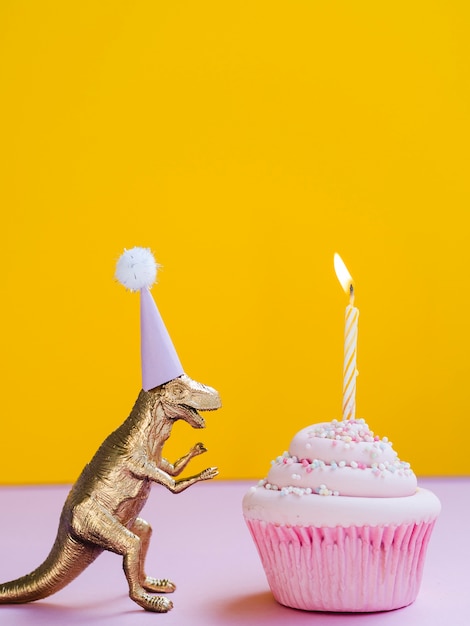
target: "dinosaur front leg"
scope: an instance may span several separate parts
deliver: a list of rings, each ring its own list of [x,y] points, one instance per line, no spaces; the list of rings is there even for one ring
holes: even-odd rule
[[[149,592],[158,593],[169,593],[175,591],[176,587],[174,583],[166,579],[158,579],[145,575],[145,561],[149,545],[152,532],[151,526],[146,521],[141,518],[137,518],[130,530],[136,534],[141,539],[140,556],[140,566],[139,577],[142,587]]]
[[[162,458],[160,463],[161,469],[162,469],[172,476],[176,476],[180,474],[186,467],[191,459],[203,453],[207,452],[207,450],[203,443],[199,442],[192,447],[188,453],[176,461],[172,465],[166,458]]]
[[[218,469],[215,467],[210,467],[195,475],[187,478],[176,480],[165,471],[150,460],[144,454],[136,454],[127,459],[128,468],[137,479],[148,479],[163,485],[173,493],[179,493],[187,488],[197,482],[211,479],[218,475]]]
[[[144,544],[144,552],[148,548],[137,534],[127,528],[110,512],[92,498],[88,498],[74,508],[72,518],[72,528],[79,538],[83,539],[90,543],[123,556],[123,567],[128,582],[130,598],[145,610],[162,613],[168,611],[173,607],[173,603],[165,597],[150,595],[141,583],[142,556],[142,549]]]
[[[168,487],[173,493],[179,493],[186,489],[197,482],[211,479],[218,475],[218,470],[215,466],[204,470],[198,474],[194,476],[176,481],[175,480],[174,486]]]

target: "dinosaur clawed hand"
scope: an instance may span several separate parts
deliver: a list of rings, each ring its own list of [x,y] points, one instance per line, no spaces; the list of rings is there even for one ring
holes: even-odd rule
[[[199,442],[198,443],[194,445],[191,449],[191,453],[192,457],[202,454],[208,451],[207,450],[207,449],[203,443]]]
[[[217,476],[219,472],[217,467],[211,467],[202,471],[199,475],[199,480],[208,480],[213,478]]]

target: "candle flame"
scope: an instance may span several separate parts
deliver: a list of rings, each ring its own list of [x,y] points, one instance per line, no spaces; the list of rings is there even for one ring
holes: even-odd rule
[[[334,264],[335,272],[340,283],[344,291],[351,296],[353,295],[353,280],[346,266],[341,258],[339,254],[335,253],[334,258]]]

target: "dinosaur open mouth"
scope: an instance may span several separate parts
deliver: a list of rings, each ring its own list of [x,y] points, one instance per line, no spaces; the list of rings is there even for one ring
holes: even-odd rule
[[[205,420],[195,408],[185,404],[181,404],[178,406],[185,411],[186,415],[185,420],[194,428],[205,428],[206,425]],[[201,408],[198,410],[206,412],[216,410],[216,408]]]
[[[186,420],[192,427],[197,428],[204,428],[206,424],[204,418],[200,415],[196,409],[187,405],[180,405],[188,414]]]

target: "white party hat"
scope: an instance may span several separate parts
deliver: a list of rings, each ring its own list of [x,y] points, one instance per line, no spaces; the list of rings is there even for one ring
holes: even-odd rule
[[[147,391],[181,376],[184,372],[177,354],[150,290],[156,279],[158,266],[150,249],[139,247],[135,247],[124,251],[117,263],[115,276],[118,281],[131,291],[140,291],[141,352],[142,374],[142,388]]]

